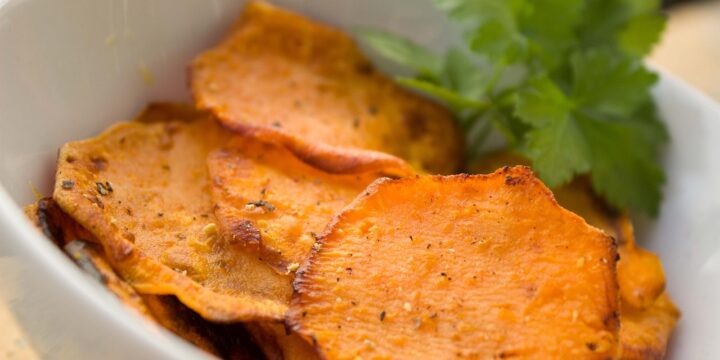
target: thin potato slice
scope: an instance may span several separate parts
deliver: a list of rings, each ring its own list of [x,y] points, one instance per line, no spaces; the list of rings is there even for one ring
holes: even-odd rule
[[[278,274],[251,254],[229,250],[224,241],[218,241],[216,220],[213,213],[206,163],[208,153],[226,142],[229,136],[217,126],[213,118],[199,112],[194,120],[159,121],[119,123],[96,138],[65,144],[60,151],[54,198],[61,207],[100,240],[114,269],[140,293],[160,295],[175,295],[185,304],[209,320],[219,322],[282,319],[291,293],[288,277]],[[173,105],[165,105],[168,114],[174,114]]]
[[[293,329],[314,343],[321,356],[328,359],[377,358],[444,358],[450,356],[481,357],[589,358],[606,359],[616,354],[618,334],[618,295],[615,268],[616,251],[613,240],[555,202],[550,191],[525,167],[505,168],[486,176],[420,177],[376,182],[339,215],[320,238],[321,248],[313,252],[295,280],[296,294],[291,303],[288,320]]]
[[[315,242],[316,234],[321,232],[332,217],[351,201],[379,176],[375,174],[339,175],[326,173],[302,162],[291,153],[283,148],[246,139],[242,139],[226,147],[211,153],[208,159],[209,172],[212,179],[212,193],[221,236],[229,243],[241,251],[259,251],[263,259],[281,272],[286,272],[304,261]]]
[[[441,107],[397,86],[394,82],[375,70],[350,37],[340,31],[262,2],[250,2],[230,33],[219,45],[196,58],[191,67],[191,88],[198,105],[213,111],[225,126],[240,133],[278,143],[296,153],[298,157],[327,172],[344,173],[395,169],[394,175],[407,175],[410,171],[405,163],[395,156],[406,160],[416,168],[435,173],[451,173],[462,164],[463,141],[448,112]],[[355,159],[347,163],[347,157]]]

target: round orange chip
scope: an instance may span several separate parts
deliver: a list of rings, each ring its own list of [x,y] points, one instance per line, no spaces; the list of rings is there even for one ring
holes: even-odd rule
[[[588,358],[605,359],[615,356],[618,344],[618,287],[615,272],[616,249],[612,239],[556,203],[550,191],[524,166],[500,170],[488,176],[422,177],[377,181],[339,215],[320,238],[321,247],[315,250],[295,279],[296,294],[291,303],[288,321],[292,328],[314,344],[323,359],[383,358],[434,359],[454,356],[476,358],[532,357],[537,358]]]
[[[210,187],[206,164],[207,154],[230,138],[207,113],[197,113],[189,118],[186,107],[163,105],[145,114],[165,114],[168,121],[139,121],[117,124],[95,138],[66,144],[60,151],[53,197],[64,211],[75,219],[101,242],[113,268],[141,294],[176,295],[183,303],[209,320],[221,322],[283,318],[291,292],[289,277],[279,274],[250,253],[233,251],[220,239],[210,194]]]
[[[196,58],[191,67],[191,88],[198,105],[211,110],[225,126],[237,132],[281,144],[305,161],[327,172],[345,173],[397,168],[394,175],[406,175],[410,170],[402,158],[416,168],[433,173],[451,173],[462,165],[463,141],[449,113],[438,105],[399,87],[392,80],[377,72],[362,54],[352,39],[340,31],[261,2],[251,2],[233,29],[219,45]],[[353,162],[346,162],[347,157],[355,158]]]

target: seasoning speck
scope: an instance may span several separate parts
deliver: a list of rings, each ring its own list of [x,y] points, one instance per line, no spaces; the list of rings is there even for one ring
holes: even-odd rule
[[[73,188],[75,184],[73,181],[69,180],[65,180],[63,181],[62,182],[62,188],[66,190],[69,190]]]
[[[322,244],[318,242],[317,242],[313,244],[313,248],[315,251],[319,251],[322,248]]]
[[[96,186],[97,190],[100,195],[105,196],[109,194],[109,192],[105,185],[101,182],[96,182]]]
[[[403,305],[403,309],[406,311],[412,311],[412,306],[409,302],[405,302]]]
[[[213,236],[217,234],[218,232],[217,225],[214,223],[210,223],[205,226],[204,226],[202,230],[205,235],[209,236]]]
[[[583,267],[585,263],[585,258],[586,257],[582,256],[580,257],[579,257],[576,263],[576,266],[579,267]]]
[[[272,211],[276,210],[276,207],[272,204],[271,203],[264,200],[260,200],[256,201],[247,203],[246,207],[247,209],[248,205],[252,207],[252,208],[257,207],[262,207],[266,209],[268,211]]]
[[[383,310],[384,311],[381,311],[379,316],[381,321],[384,321],[386,314],[387,313]]]
[[[292,263],[290,263],[286,268],[287,272],[289,273],[294,272],[298,270],[300,266],[300,264],[296,262]]]

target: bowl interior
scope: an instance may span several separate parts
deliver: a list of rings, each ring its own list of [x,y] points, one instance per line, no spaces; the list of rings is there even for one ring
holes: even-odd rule
[[[93,136],[112,123],[130,118],[151,100],[189,100],[185,67],[196,54],[216,42],[240,12],[243,1],[221,0],[74,0],[61,2],[50,0],[0,0],[0,155],[0,270],[7,275],[0,282],[2,289],[41,355],[52,353],[54,357],[92,357],[92,347],[106,358],[110,350],[124,349],[121,357],[187,357],[199,355],[177,340],[155,333],[149,334],[142,322],[125,314],[100,287],[92,284],[63,256],[23,221],[18,207],[34,200],[33,188],[46,195],[50,192],[58,146],[65,142]],[[720,152],[720,111],[716,104],[677,81],[664,76],[655,93],[673,138],[666,155],[668,182],[661,216],[655,220],[643,220],[640,233],[643,243],[659,253],[665,265],[669,291],[685,313],[671,347],[673,358],[720,358],[720,350],[712,346],[720,341],[720,331],[716,331],[720,316],[720,213],[720,169],[714,159]],[[273,2],[347,29],[362,25],[399,32],[431,47],[443,49],[454,34],[429,1],[406,0],[286,0]]]

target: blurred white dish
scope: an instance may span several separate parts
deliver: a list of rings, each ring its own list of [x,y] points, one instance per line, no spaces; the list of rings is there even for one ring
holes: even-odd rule
[[[33,201],[31,184],[49,195],[57,148],[66,141],[90,137],[116,121],[129,118],[151,100],[189,100],[184,69],[193,56],[214,43],[239,13],[244,1],[154,0],[0,0],[0,293],[16,313],[38,354],[43,358],[84,359],[121,359],[203,358],[199,351],[165,332],[157,332],[126,311],[99,285],[87,279],[63,254],[25,222],[20,206]],[[671,359],[720,359],[720,286],[720,167],[716,157],[720,155],[720,109],[717,104],[676,80],[665,76],[654,91],[673,138],[665,159],[668,177],[661,217],[641,227],[640,236],[646,246],[659,253],[665,265],[669,291],[684,315],[669,348]],[[404,33],[425,44],[442,47],[450,35],[442,17],[427,1],[407,0],[306,0],[288,0],[275,3],[346,28],[364,24]]]

